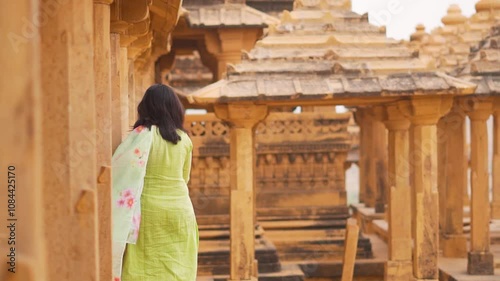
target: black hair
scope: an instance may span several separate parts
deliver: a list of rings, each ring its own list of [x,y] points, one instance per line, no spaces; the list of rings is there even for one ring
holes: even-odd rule
[[[142,99],[137,108],[138,114],[138,118],[133,127],[134,129],[140,126],[144,126],[151,130],[151,125],[156,125],[163,139],[176,144],[181,138],[176,130],[178,129],[185,131],[183,126],[184,120],[184,109],[179,99],[171,87],[161,84],[156,84],[149,87],[146,91]]]

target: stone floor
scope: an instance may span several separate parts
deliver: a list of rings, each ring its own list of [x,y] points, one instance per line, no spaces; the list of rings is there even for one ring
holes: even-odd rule
[[[440,257],[439,261],[440,275],[440,281],[500,281],[500,220],[492,220],[490,225],[491,237],[491,252],[493,253],[495,260],[495,275],[491,276],[474,276],[468,275],[466,271],[467,267],[467,258],[448,258]],[[373,228],[375,235],[381,241],[387,240],[387,222],[383,220],[373,220]],[[467,234],[468,232],[468,227],[469,219],[465,217],[464,222],[465,226],[464,229]],[[377,249],[388,251],[380,247],[376,249],[374,243],[372,242],[374,254]]]

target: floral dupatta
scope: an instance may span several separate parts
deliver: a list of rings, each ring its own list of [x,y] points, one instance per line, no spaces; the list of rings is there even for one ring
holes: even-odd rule
[[[113,268],[113,281],[120,281],[121,277],[123,257],[126,246],[126,243],[135,244],[138,236],[141,217],[141,211],[140,200],[146,172],[146,166],[152,142],[152,134],[150,130],[145,127],[140,126],[133,130],[127,137],[118,147],[115,152],[112,159],[112,208],[113,230],[112,234],[113,246],[112,254]]]

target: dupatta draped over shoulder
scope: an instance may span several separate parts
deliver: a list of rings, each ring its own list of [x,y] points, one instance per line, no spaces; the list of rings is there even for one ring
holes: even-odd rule
[[[143,126],[139,126],[133,130],[121,144],[117,148],[112,158],[112,213],[113,225],[112,234],[113,248],[112,252],[113,270],[113,281],[120,281],[121,275],[124,251],[127,243],[135,244],[138,237],[141,218],[141,211],[140,200],[143,187],[147,164],[153,136],[151,130]]]

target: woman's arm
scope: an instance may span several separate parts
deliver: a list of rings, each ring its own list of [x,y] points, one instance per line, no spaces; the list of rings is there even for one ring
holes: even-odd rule
[[[187,184],[188,184],[190,177],[191,166],[192,160],[192,149],[193,149],[192,145],[191,145],[185,159],[183,170],[183,177],[186,183]]]

